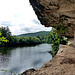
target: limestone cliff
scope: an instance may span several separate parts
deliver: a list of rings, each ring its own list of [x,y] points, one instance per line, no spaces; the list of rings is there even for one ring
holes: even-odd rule
[[[30,0],[30,4],[31,4],[36,14],[42,25],[45,25],[47,27],[54,27],[59,26],[57,28],[57,32],[61,35],[63,35],[69,37],[74,37],[75,23],[75,0]],[[64,32],[63,33],[59,31],[63,30]],[[60,23],[61,25],[59,28]]]

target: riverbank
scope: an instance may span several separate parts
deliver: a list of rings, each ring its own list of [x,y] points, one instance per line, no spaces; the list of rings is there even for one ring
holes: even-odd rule
[[[40,68],[35,70],[35,69],[26,70],[22,75],[75,75],[75,46],[74,46],[60,45],[60,48],[56,56],[51,60],[45,64]]]

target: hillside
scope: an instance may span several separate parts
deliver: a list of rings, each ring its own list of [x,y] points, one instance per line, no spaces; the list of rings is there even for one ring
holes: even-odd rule
[[[49,31],[39,31],[41,32],[30,33],[18,35],[19,36],[24,36],[22,37],[31,36],[33,37],[34,35],[34,37],[38,36],[42,36],[47,34]]]

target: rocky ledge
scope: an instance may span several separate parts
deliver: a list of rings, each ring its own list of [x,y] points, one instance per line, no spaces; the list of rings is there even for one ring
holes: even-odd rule
[[[33,8],[36,14],[42,25],[46,26],[47,27],[56,27],[57,25],[57,30],[58,34],[59,34],[63,36],[70,37],[74,37],[75,23],[75,0],[29,0],[31,5],[32,5]],[[61,25],[61,26],[58,25],[62,24]]]
[[[22,75],[75,75],[75,46],[74,46],[60,45],[60,48],[56,56],[51,60],[42,66],[41,68],[37,69],[30,69],[25,71]]]

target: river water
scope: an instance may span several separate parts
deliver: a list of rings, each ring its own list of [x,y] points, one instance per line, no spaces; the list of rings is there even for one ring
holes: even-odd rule
[[[4,47],[0,48],[0,70],[6,70],[4,71],[0,71],[0,75],[13,75],[15,72],[16,74],[21,73],[28,69],[32,68],[36,69],[39,68],[45,63],[52,59],[51,53],[50,55],[49,53],[47,52],[51,50],[51,45],[49,44],[42,44],[38,45],[29,47],[17,47],[15,48],[11,47],[7,48],[9,47]]]

